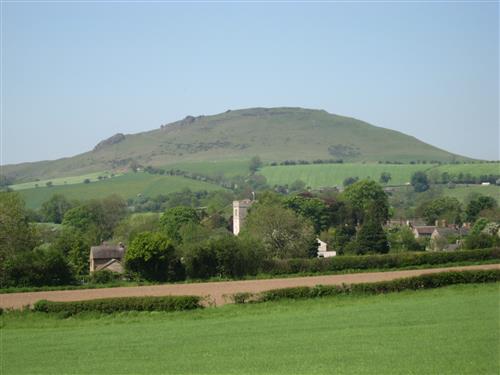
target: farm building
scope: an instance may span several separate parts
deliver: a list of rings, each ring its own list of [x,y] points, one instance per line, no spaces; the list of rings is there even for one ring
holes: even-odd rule
[[[118,273],[122,273],[124,271],[123,262],[125,253],[125,249],[123,244],[115,245],[103,243],[102,245],[96,246],[91,247],[90,254],[90,272],[93,272],[103,270],[107,270]]]

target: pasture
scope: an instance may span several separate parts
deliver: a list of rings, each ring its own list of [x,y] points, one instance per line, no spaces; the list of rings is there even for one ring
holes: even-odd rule
[[[98,176],[105,176],[108,178],[113,178],[118,176],[122,174],[117,174],[112,177],[110,172],[96,172],[93,173],[75,176],[62,177],[51,179],[47,179],[17,184],[9,186],[14,190],[21,190],[34,188],[41,187],[46,187],[47,182],[51,182],[53,186],[73,185],[83,183],[87,179],[91,182],[95,182],[99,181]]]
[[[337,186],[342,186],[344,180],[349,177],[369,178],[378,181],[382,172],[387,172],[391,174],[391,179],[387,185],[403,185],[411,180],[411,175],[417,171],[426,171],[434,166],[426,164],[418,165],[367,164],[357,163],[345,163],[341,164],[322,164],[283,166],[264,167],[259,173],[266,177],[268,184],[273,185],[281,185],[290,184],[297,180],[301,180],[313,188]]]
[[[224,176],[225,178],[229,178],[237,176],[248,176],[250,160],[222,160],[218,161],[190,162],[177,163],[163,167],[168,170],[173,168],[175,169],[202,174],[214,178],[220,176]]]
[[[200,191],[204,190],[211,191],[221,189],[221,186],[178,176],[171,176],[153,175],[142,172],[136,173],[129,173],[109,179],[93,182],[87,184],[81,183],[69,185],[46,187],[42,187],[19,190],[19,192],[25,201],[28,208],[37,209],[54,194],[63,194],[69,199],[86,200],[96,198],[103,198],[110,195],[115,194],[119,195],[126,199],[135,197],[139,194],[150,197],[154,197],[160,194],[165,194],[189,188],[193,191]]]
[[[287,374],[296,373],[319,374],[335,373],[376,374],[414,373],[427,374],[490,374],[499,373],[498,284],[471,284],[421,291],[363,297],[349,296],[251,305],[230,305],[198,311],[175,313],[123,313],[106,316],[88,314],[65,319],[41,313],[10,313],[2,315],[2,374],[171,374],[175,373],[206,374]]]

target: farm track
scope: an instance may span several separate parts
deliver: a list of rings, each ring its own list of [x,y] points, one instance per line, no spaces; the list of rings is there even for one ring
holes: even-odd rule
[[[26,305],[31,305],[37,301],[43,299],[55,301],[71,301],[118,297],[181,295],[189,295],[208,296],[218,306],[230,302],[226,296],[240,292],[249,292],[256,293],[272,289],[302,286],[329,285],[350,284],[391,280],[401,278],[446,271],[477,270],[500,269],[500,264],[481,265],[411,270],[384,272],[335,275],[315,276],[291,278],[237,281],[182,284],[171,284],[148,286],[71,290],[0,294],[0,308],[20,308]]]

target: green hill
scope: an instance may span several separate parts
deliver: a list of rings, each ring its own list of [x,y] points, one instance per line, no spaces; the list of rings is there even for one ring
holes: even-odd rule
[[[470,160],[437,148],[402,133],[374,126],[352,118],[330,114],[325,111],[296,108],[254,108],[231,111],[211,116],[188,116],[184,119],[147,132],[129,135],[118,134],[101,142],[91,151],[73,157],[56,160],[3,166],[3,173],[19,182],[87,174],[102,171],[124,172],[132,164],[159,166],[175,165],[176,163],[218,161],[245,161],[256,155],[267,161],[330,159],[342,159],[349,162],[372,161],[393,161],[408,162],[414,160],[439,161]]]

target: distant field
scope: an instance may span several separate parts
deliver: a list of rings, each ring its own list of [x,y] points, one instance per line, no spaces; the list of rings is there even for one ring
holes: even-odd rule
[[[74,199],[85,200],[95,198],[102,198],[112,194],[117,194],[126,199],[134,197],[138,194],[151,197],[161,194],[165,194],[189,188],[193,191],[198,191],[205,190],[210,191],[222,189],[220,186],[177,176],[168,176],[154,175],[138,172],[140,173],[130,173],[109,179],[86,184],[82,183],[70,185],[47,187],[42,187],[20,190],[19,192],[25,200],[27,207],[35,209],[40,207],[43,202],[47,200],[54,194],[63,194],[70,199]]]
[[[175,313],[124,313],[112,315],[84,315],[68,319],[40,314],[4,314],[1,325],[3,374],[182,374],[332,374],[499,374],[498,284],[456,286],[439,289],[364,297],[345,297],[246,305],[230,305],[198,311]]]
[[[98,178],[100,176],[105,176],[111,178],[111,172],[96,172],[88,174],[76,176],[63,177],[30,182],[12,185],[9,187],[15,190],[21,190],[34,188],[39,187],[45,187],[47,182],[51,181],[53,186],[68,185],[78,184],[83,183],[84,180],[88,179],[92,182],[99,181]],[[117,174],[115,177],[122,174]]]
[[[417,171],[424,171],[432,168],[432,165],[425,164],[419,165],[400,165],[378,164],[343,163],[345,164],[322,164],[264,167],[259,173],[265,176],[270,185],[280,184],[278,185],[290,184],[299,179],[303,181],[309,186],[313,188],[342,185],[343,181],[349,177],[370,178],[378,181],[382,172],[389,172],[393,178],[389,181],[389,185],[402,185],[410,181],[411,175]]]
[[[471,164],[448,164],[438,166],[432,169],[436,170],[440,173],[447,172],[451,175],[457,175],[460,173],[467,174],[469,173],[473,176],[489,175],[490,174],[496,175],[500,174],[500,163],[475,163]]]
[[[246,176],[249,172],[249,166],[250,160],[239,160],[229,161],[218,161],[196,162],[175,163],[175,164],[165,166],[164,168],[167,169],[175,168],[186,171],[203,174],[211,177],[215,177],[218,175],[224,175],[224,177],[228,178],[240,175],[241,176]]]
[[[491,185],[487,186],[477,185],[459,185],[454,188],[443,188],[443,194],[447,196],[454,197],[463,202],[467,200],[468,197],[474,194],[479,194],[489,196],[495,198],[500,204],[500,186]]]

